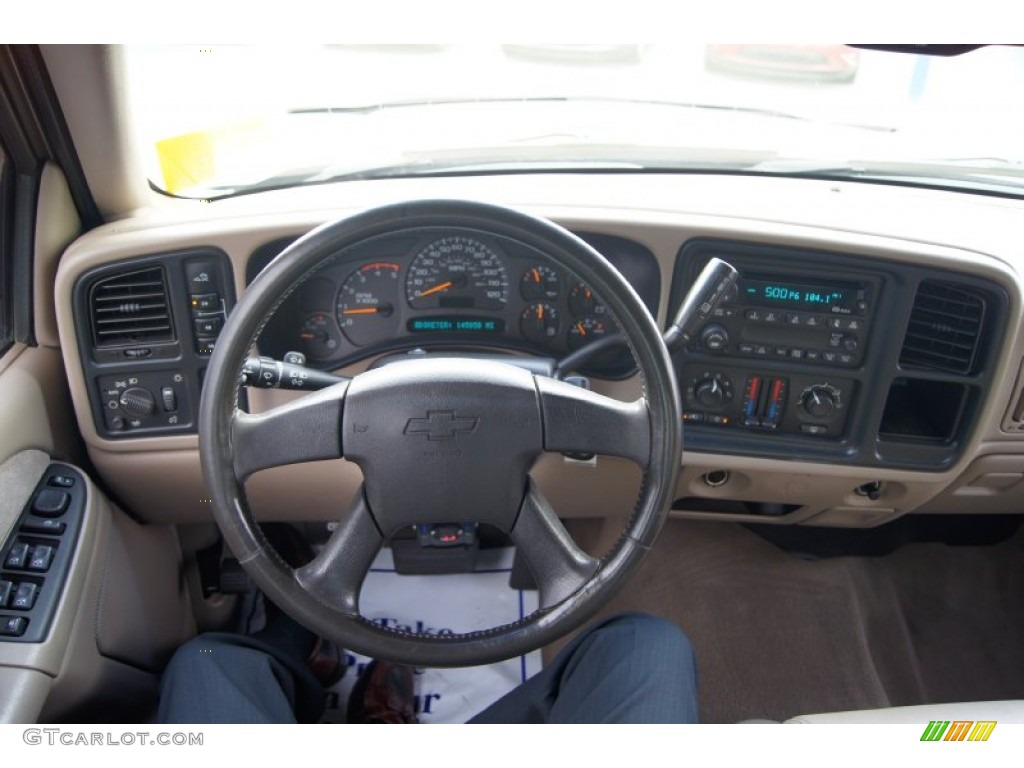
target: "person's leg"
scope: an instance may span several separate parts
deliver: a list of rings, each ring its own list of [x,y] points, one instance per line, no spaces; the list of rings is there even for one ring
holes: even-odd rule
[[[321,717],[323,709],[323,689],[308,668],[296,657],[254,637],[224,633],[208,633],[195,638],[178,649],[165,670],[161,683],[157,723],[280,723],[315,722]]]
[[[692,648],[686,635],[675,625],[662,619],[642,614],[623,614],[600,624],[578,637],[558,655],[551,665],[472,719],[470,723],[696,723],[698,718],[696,669]]]

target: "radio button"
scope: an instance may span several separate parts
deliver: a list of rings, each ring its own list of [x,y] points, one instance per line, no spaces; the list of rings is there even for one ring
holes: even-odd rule
[[[754,354],[757,356],[767,356],[770,348],[766,345],[756,345],[754,348]]]
[[[790,351],[790,359],[800,360],[804,359],[805,355],[805,350],[796,348],[791,350]]]
[[[688,411],[683,413],[683,421],[687,423],[700,423],[704,421],[705,413]]]
[[[742,354],[754,354],[754,345],[747,343],[742,343],[738,345],[738,351]]]
[[[774,349],[776,356],[781,358],[785,358],[789,356],[789,348],[784,346],[776,346]]]
[[[822,435],[827,434],[827,428],[825,425],[807,424],[803,424],[800,428],[803,433],[810,435]]]
[[[855,361],[855,355],[842,353],[838,357],[839,363],[846,365],[852,365]]]
[[[823,351],[821,354],[821,358],[823,362],[830,363],[835,363],[838,358],[838,353],[831,351]]]
[[[825,318],[820,315],[808,315],[805,320],[804,325],[813,328],[825,326]]]
[[[763,317],[763,322],[770,324],[776,324],[781,322],[783,318],[782,314],[776,311],[767,311]]]
[[[763,318],[762,310],[754,309],[748,309],[745,314],[745,318],[750,321],[757,322],[761,322]]]
[[[728,331],[722,326],[717,324],[712,324],[705,327],[701,334],[701,342],[705,349],[712,351],[719,351],[724,350],[728,347],[729,339]]]
[[[786,317],[786,322],[790,325],[798,326],[803,324],[805,319],[804,315],[797,313],[789,313]]]
[[[817,350],[806,350],[805,357],[806,361],[817,361],[820,356],[820,352]]]

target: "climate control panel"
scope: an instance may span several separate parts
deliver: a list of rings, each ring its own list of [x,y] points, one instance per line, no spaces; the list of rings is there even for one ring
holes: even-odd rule
[[[683,366],[681,382],[683,386],[683,421],[689,425],[703,425],[724,429],[737,429],[756,432],[838,438],[845,433],[847,414],[855,395],[856,382],[847,378],[729,367],[689,364]]]

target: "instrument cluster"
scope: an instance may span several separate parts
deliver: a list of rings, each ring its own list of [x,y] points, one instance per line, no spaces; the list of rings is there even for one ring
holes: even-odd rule
[[[558,358],[617,331],[615,321],[603,302],[588,285],[555,264],[539,252],[514,240],[467,231],[429,230],[420,234],[378,239],[347,254],[344,263],[327,266],[306,281],[278,311],[259,340],[262,353],[277,356],[293,349],[305,353],[309,366],[336,368],[381,352],[410,348],[437,349],[494,347]],[[638,244],[618,238],[597,235],[586,237],[630,282],[655,315],[661,283],[654,255]],[[615,377],[629,374],[633,366],[627,352],[600,359],[592,374]],[[277,242],[257,251],[252,260],[258,271],[284,244]]]

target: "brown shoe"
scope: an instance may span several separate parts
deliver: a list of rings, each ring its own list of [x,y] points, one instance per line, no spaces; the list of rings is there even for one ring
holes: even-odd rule
[[[412,724],[418,722],[415,706],[414,675],[412,667],[374,659],[364,670],[354,686],[348,701],[347,718],[349,723],[366,724]]]

